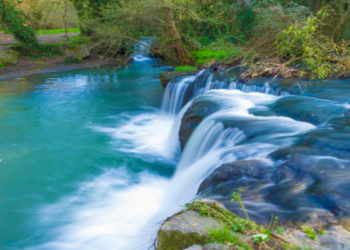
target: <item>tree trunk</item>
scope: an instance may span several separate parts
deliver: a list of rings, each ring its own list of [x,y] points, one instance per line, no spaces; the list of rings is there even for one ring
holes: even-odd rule
[[[174,48],[176,54],[177,60],[180,65],[185,66],[189,64],[189,60],[187,56],[186,50],[183,44],[175,24],[172,9],[166,6],[165,10],[166,18],[168,29],[171,39],[173,48]]]

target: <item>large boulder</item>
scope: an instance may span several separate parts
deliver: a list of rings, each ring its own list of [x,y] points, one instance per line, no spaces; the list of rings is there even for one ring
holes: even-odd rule
[[[315,250],[345,250],[350,249],[350,229],[345,229],[344,227],[335,225],[330,225],[325,228],[325,234],[322,236],[318,236],[316,240],[310,240],[305,233],[300,230],[287,230],[283,236],[289,241],[294,244],[299,246],[306,245]]]
[[[221,229],[225,226],[214,219],[203,217],[198,213],[194,211],[186,211],[175,216],[165,222],[161,227],[159,231],[158,242],[157,250],[183,250],[194,245],[204,245],[208,237],[208,233],[207,228],[212,228]]]
[[[245,177],[246,178],[254,179],[258,180],[269,179],[273,171],[273,164],[270,160],[264,159],[254,159],[250,160],[246,160],[238,161],[232,163],[228,163],[224,164],[218,168],[208,177],[202,182],[199,188],[198,192],[201,193],[205,191],[209,191],[216,188],[216,187],[224,185]]]
[[[182,119],[182,120],[179,133],[179,137],[181,149],[183,150],[188,140],[193,132],[196,128],[202,121],[204,118],[212,114],[218,110],[219,109],[219,105],[212,102],[206,101],[201,101],[199,102],[194,102],[188,109],[184,115]]]
[[[278,100],[271,105],[271,109],[279,115],[282,116],[286,116],[296,120],[301,121],[308,122],[317,125],[328,122],[332,119],[336,118],[341,117],[345,114],[348,109],[344,102],[343,103],[327,100],[313,98],[302,96],[288,96]]]
[[[83,59],[88,58],[90,56],[91,52],[91,50],[89,46],[85,44],[80,44],[73,47],[69,47],[69,48],[73,53],[76,57]]]
[[[159,74],[159,78],[161,82],[163,89],[167,89],[166,88],[169,82],[175,78],[180,77],[192,75],[195,75],[199,72],[197,71],[189,71],[185,72],[177,71],[167,71]]]
[[[13,66],[17,65],[19,56],[19,52],[18,52],[14,50],[0,50],[0,65],[5,66]]]

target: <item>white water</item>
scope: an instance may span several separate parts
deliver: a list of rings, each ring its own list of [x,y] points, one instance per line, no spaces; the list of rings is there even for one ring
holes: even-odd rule
[[[167,86],[166,90],[164,94],[162,106],[162,110],[167,113],[175,115],[181,110],[184,104],[184,98],[189,85],[190,84],[196,79],[196,76],[190,76],[184,78],[179,82],[170,82]]]
[[[266,158],[268,154],[275,150],[292,144],[293,140],[290,136],[303,133],[314,128],[313,125],[282,117],[257,117],[250,115],[248,110],[255,107],[265,107],[278,99],[269,87],[260,88],[251,86],[240,91],[241,86],[236,83],[227,84],[222,82],[212,82],[213,74],[206,78],[204,87],[198,89],[197,94],[204,92],[182,109],[184,96],[190,82],[194,81],[196,77],[189,77],[176,84],[169,84],[164,97],[163,109],[169,113],[155,112],[131,116],[127,115],[119,118],[124,121],[116,127],[91,127],[100,132],[109,134],[113,140],[112,147],[126,153],[131,153],[138,157],[148,157],[167,162],[173,159],[179,148],[178,135],[182,117],[192,102],[207,100],[212,101],[220,105],[222,109],[203,120],[190,138],[182,155],[174,176],[169,179],[145,172],[131,175],[123,166],[115,170],[105,170],[103,174],[88,181],[81,183],[75,195],[66,197],[54,204],[40,210],[39,219],[44,226],[53,221],[60,221],[61,227],[52,230],[54,237],[45,244],[31,248],[31,250],[81,250],[107,250],[148,249],[155,231],[157,223],[181,209],[184,204],[195,198],[199,185],[212,171],[223,163],[237,160],[255,158]],[[237,128],[224,126],[227,121],[237,122]],[[147,60],[143,56],[135,55],[134,60]],[[208,91],[217,88],[229,88],[233,90],[222,90]],[[179,116],[173,116],[180,111]]]

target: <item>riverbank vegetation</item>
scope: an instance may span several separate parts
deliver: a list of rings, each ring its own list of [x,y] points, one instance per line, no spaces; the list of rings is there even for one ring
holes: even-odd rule
[[[168,63],[177,66],[191,66],[198,69],[220,63],[228,68],[239,67],[246,69],[243,75],[244,78],[264,76],[301,77],[326,79],[332,77],[347,76],[350,71],[350,52],[348,46],[350,19],[349,0],[315,0],[311,1],[259,0],[226,0],[222,1],[208,0],[114,0],[110,1],[104,0],[93,1],[89,0],[28,0],[18,1],[0,0],[0,8],[1,28],[15,37],[25,47],[23,54],[53,54],[46,52],[52,48],[55,52],[59,51],[58,46],[53,45],[49,46],[39,44],[36,38],[36,34],[58,34],[55,32],[81,31],[81,36],[88,36],[93,45],[92,49],[96,51],[104,58],[133,53],[134,43],[140,43],[142,36],[152,36],[156,42],[152,45],[142,44],[150,49],[154,55],[166,59]],[[36,31],[49,28],[54,31]]]

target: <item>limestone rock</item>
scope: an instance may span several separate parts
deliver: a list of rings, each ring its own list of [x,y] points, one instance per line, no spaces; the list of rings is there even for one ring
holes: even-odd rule
[[[346,230],[342,227],[333,225],[325,229],[325,234],[322,236],[318,236],[315,241],[308,239],[307,235],[300,230],[296,231],[287,231],[284,237],[286,238],[294,244],[301,246],[303,245],[307,245],[316,250],[345,250],[350,249],[350,232]]]
[[[185,72],[177,71],[167,71],[159,74],[159,78],[161,82],[163,89],[166,89],[166,87],[171,80],[177,77],[180,77],[192,75],[195,75],[199,72],[197,71],[189,71]]]
[[[238,247],[234,247],[230,246],[232,247],[223,244],[213,243],[211,244],[205,245],[203,248],[203,250],[230,250],[239,249]]]
[[[164,223],[161,227],[159,231],[159,237],[157,250],[182,250],[194,245],[203,245],[208,237],[208,233],[207,228],[215,228],[220,229],[225,227],[215,219],[202,217],[199,213],[192,211],[187,211],[183,213],[175,216],[170,219]]]
[[[202,101],[200,102],[194,102],[188,109],[184,115],[182,119],[182,120],[179,133],[179,138],[182,151],[183,150],[188,140],[193,132],[201,122],[202,120],[215,112],[219,109],[218,105],[212,102],[206,101]]]
[[[198,245],[193,245],[195,246],[192,246],[184,250],[203,250],[203,247]]]
[[[74,54],[75,56],[80,58],[83,59],[89,57],[91,53],[91,51],[88,45],[84,44],[80,44],[82,45],[78,45],[75,47],[70,49]]]
[[[205,190],[217,187],[219,185],[225,185],[225,183],[232,182],[244,177],[260,180],[269,178],[272,172],[273,168],[273,163],[266,159],[252,159],[250,160],[245,160],[229,163],[224,164],[218,168],[208,177],[202,182],[199,188],[199,192],[205,191]]]
[[[0,65],[5,66],[13,66],[17,65],[19,56],[19,52],[12,50],[0,50]]]

